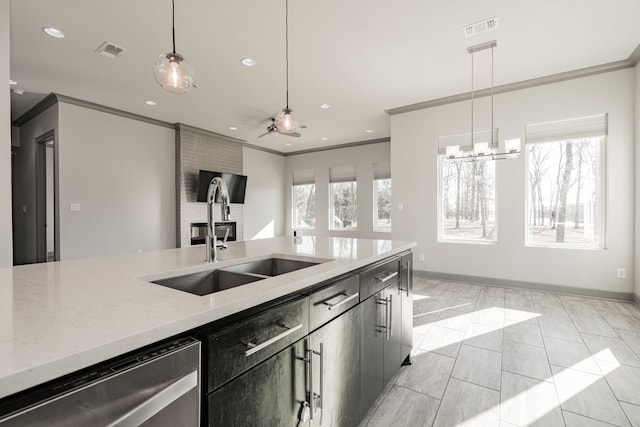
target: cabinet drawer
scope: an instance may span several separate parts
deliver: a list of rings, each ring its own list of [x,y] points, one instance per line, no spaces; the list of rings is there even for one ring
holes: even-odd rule
[[[365,271],[360,274],[360,300],[362,301],[383,289],[389,285],[394,283],[400,280],[400,257],[394,257]]]
[[[309,330],[308,321],[309,317],[308,298],[304,298],[270,310],[233,325],[207,337],[208,355],[208,391],[213,390],[219,386],[293,343],[307,335]]]
[[[348,310],[359,303],[359,284],[358,275],[354,275],[334,283],[325,288],[313,293],[310,297],[310,330],[312,331],[334,318]]]

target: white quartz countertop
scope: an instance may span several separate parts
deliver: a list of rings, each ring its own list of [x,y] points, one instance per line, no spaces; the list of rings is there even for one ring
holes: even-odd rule
[[[257,305],[301,290],[312,285],[412,248],[416,243],[400,241],[305,236],[298,244],[290,237],[228,243],[229,249],[219,252],[219,263],[205,264],[203,246],[148,252],[135,254],[12,267],[0,268],[0,398],[172,336]],[[153,280],[221,267],[275,255],[293,257],[314,257],[330,260],[311,267],[201,297],[148,282]]]

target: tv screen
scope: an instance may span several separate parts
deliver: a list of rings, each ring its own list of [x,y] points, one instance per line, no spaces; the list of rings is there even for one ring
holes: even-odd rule
[[[197,198],[197,202],[206,202],[209,184],[214,177],[222,177],[226,184],[229,192],[230,203],[234,203],[243,204],[245,197],[247,177],[243,175],[238,175],[234,174],[200,170],[199,175]],[[219,191],[216,195],[216,204],[221,202]]]

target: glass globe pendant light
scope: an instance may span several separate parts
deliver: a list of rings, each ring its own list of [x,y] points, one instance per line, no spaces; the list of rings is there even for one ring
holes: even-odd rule
[[[293,114],[293,110],[290,109],[288,104],[289,98],[289,71],[288,48],[288,0],[286,0],[285,28],[286,70],[286,107],[278,113],[275,119],[275,124],[279,132],[286,133],[292,133],[297,131],[299,123]]]
[[[175,2],[172,0],[172,25],[173,51],[159,56],[154,65],[154,77],[158,84],[164,89],[172,93],[180,94],[188,92],[193,87],[193,68],[185,61],[183,56],[177,53],[175,47]]]

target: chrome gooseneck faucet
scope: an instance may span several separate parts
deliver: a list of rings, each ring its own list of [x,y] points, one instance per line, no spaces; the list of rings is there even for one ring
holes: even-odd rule
[[[214,205],[216,192],[219,192],[222,203],[222,221],[229,221],[229,196],[227,186],[224,180],[220,177],[214,177],[210,182],[207,195],[207,234],[205,238],[205,247],[206,249],[205,262],[217,262],[217,241],[214,229],[215,224]]]

